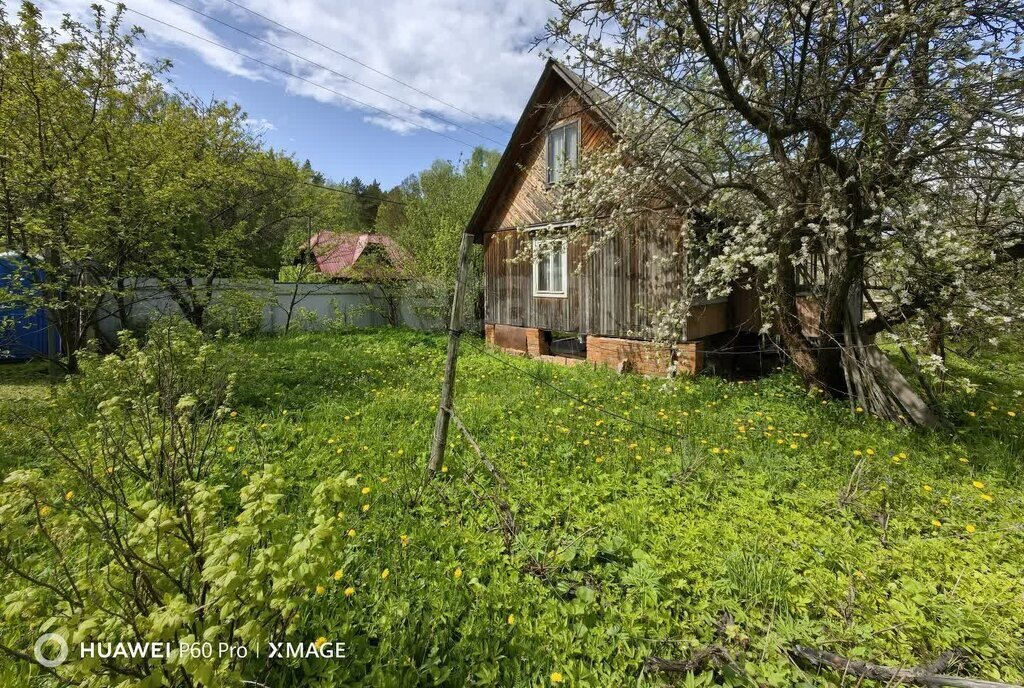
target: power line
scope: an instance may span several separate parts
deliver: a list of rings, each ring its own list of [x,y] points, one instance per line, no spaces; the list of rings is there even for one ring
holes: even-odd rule
[[[266,21],[280,28],[304,39],[337,55],[416,92],[495,129],[507,134],[509,129],[500,127],[478,116],[473,114],[391,75],[375,68],[347,54],[318,41],[313,38],[245,6],[234,0],[223,0],[226,2]]]
[[[170,2],[205,18],[222,25],[250,38],[294,57],[307,63],[397,102],[425,116],[434,118],[444,123],[485,139],[500,146],[502,142],[437,114],[427,111],[399,98],[322,64],[318,63],[288,49],[190,6],[178,0],[167,0]]]
[[[252,61],[265,67],[299,80],[392,118],[402,121],[416,128],[438,135],[465,146],[476,148],[474,144],[442,132],[430,129],[421,124],[358,99],[272,64],[218,42],[149,15],[112,0],[103,0],[114,7],[121,7],[135,14],[182,33]]]
[[[314,182],[306,180],[302,180],[303,184],[316,188],[349,195],[363,199],[396,205],[405,206],[410,204],[406,202],[393,200],[382,196],[378,197],[359,193],[346,189],[333,187],[325,185],[318,184]],[[278,178],[284,179],[282,176]]]

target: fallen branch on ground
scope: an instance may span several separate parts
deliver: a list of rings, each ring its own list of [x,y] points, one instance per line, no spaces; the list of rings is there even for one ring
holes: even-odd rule
[[[832,653],[799,646],[789,649],[789,654],[795,661],[815,667],[831,669],[844,674],[850,674],[863,678],[893,684],[903,684],[925,686],[943,686],[953,688],[1024,688],[1020,685],[933,673],[925,669],[906,669],[889,667],[870,663],[862,660],[848,659]]]

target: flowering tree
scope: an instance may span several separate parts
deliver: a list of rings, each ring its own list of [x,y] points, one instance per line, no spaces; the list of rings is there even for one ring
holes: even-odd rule
[[[638,213],[664,208],[663,221],[684,217],[689,297],[723,295],[737,288],[755,288],[769,324],[808,386],[838,396],[851,393],[874,413],[893,418],[903,415],[869,355],[875,334],[908,321],[940,318],[959,325],[974,317],[990,324],[1021,317],[1019,294],[1007,279],[1024,255],[1024,228],[1021,223],[1022,176],[1024,3],[995,0],[914,0],[871,2],[856,0],[712,0],[557,0],[561,15],[549,24],[549,37],[568,45],[575,67],[616,97],[617,145],[587,156],[560,193],[559,216],[583,218],[576,231],[607,236],[635,227]],[[797,304],[804,293],[820,304],[820,336],[812,340],[802,331]],[[668,310],[685,314],[686,304]]]

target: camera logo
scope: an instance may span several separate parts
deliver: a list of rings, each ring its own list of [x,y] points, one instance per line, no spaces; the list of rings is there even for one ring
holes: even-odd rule
[[[66,640],[60,635],[56,633],[45,633],[38,638],[33,649],[35,659],[43,666],[52,669],[62,664],[66,660],[69,650]],[[43,652],[44,648],[49,643],[55,643],[58,647],[58,651],[55,657],[51,658],[47,658]]]

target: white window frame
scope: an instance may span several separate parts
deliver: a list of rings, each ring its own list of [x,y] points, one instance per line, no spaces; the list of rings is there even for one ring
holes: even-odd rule
[[[546,175],[546,182],[549,187],[558,183],[565,170],[579,163],[581,128],[579,120],[573,120],[551,127],[548,131],[546,138],[546,144],[545,157],[547,166]],[[575,147],[570,155],[568,149],[563,146],[564,159],[560,167],[555,167],[551,143],[552,137],[558,132],[562,132],[571,127],[575,130]],[[559,173],[556,178],[556,169]]]
[[[568,239],[565,235],[545,236],[539,236],[534,232],[531,237],[531,246],[533,258],[532,265],[532,292],[534,297],[551,298],[567,298],[568,278]],[[562,249],[560,254],[561,262],[562,288],[558,290],[539,290],[540,251],[543,245],[557,243],[561,244]]]

